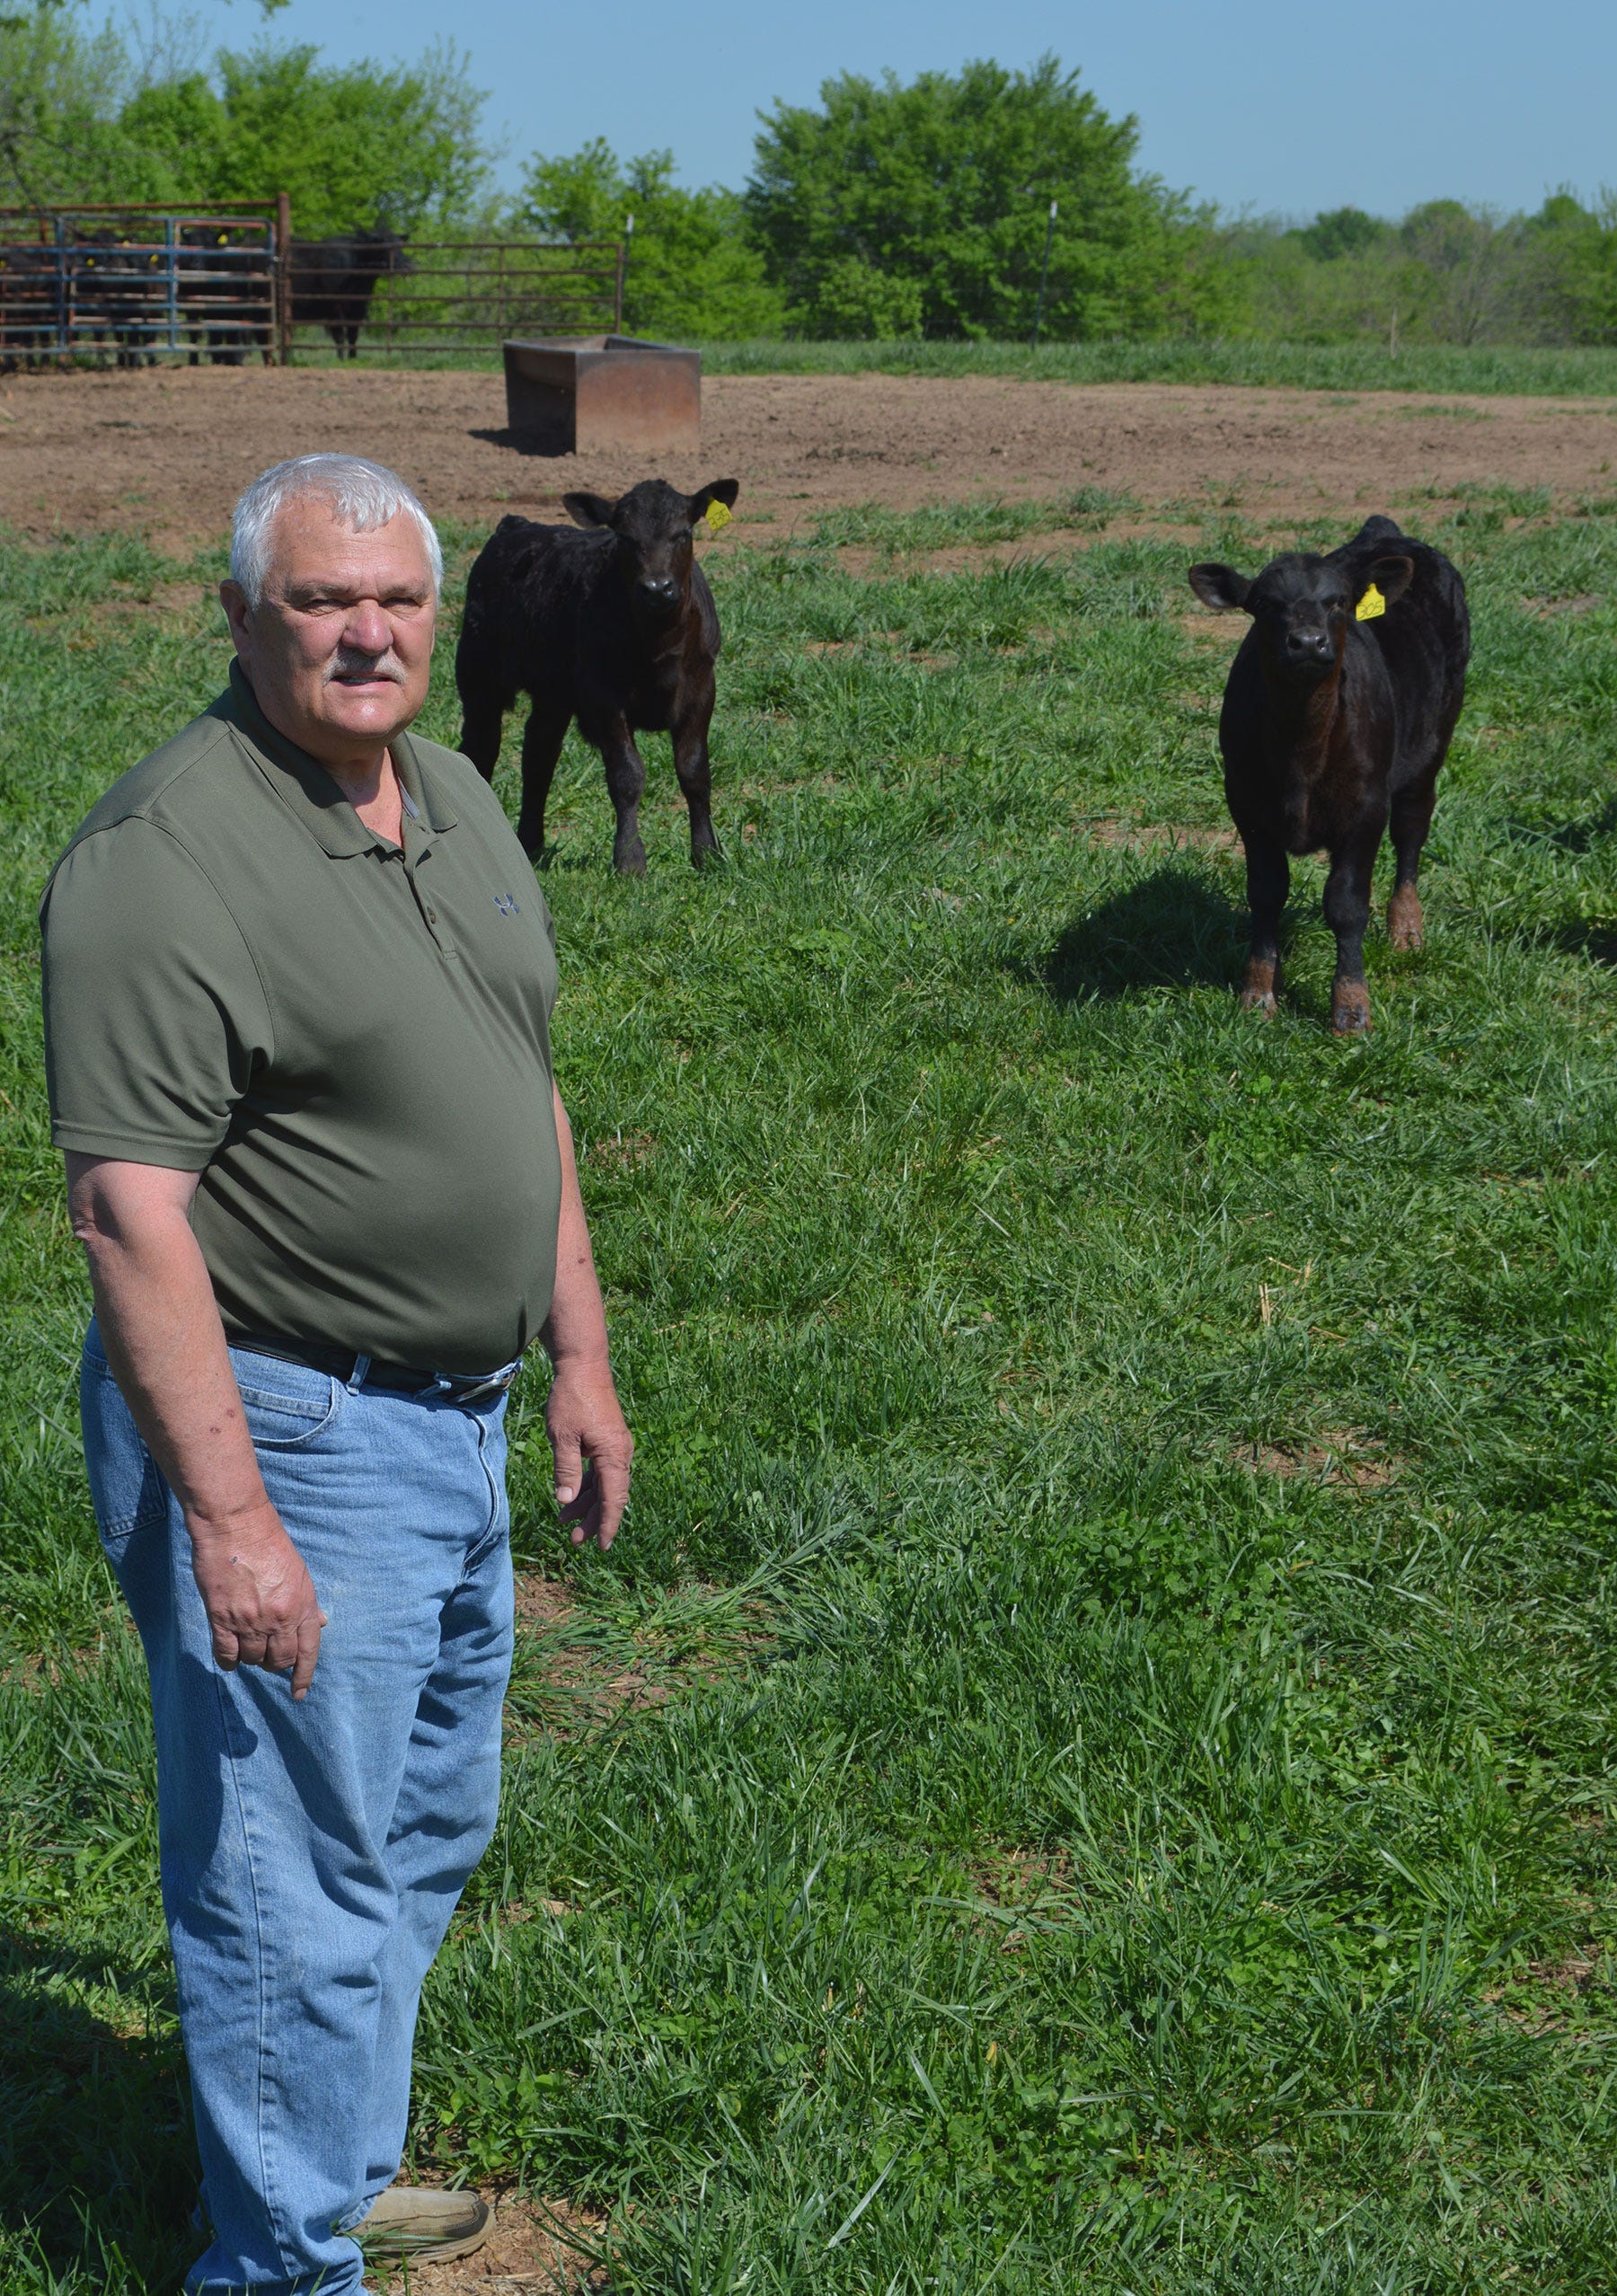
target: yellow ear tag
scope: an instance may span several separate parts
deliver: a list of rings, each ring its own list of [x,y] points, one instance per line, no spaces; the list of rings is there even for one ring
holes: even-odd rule
[[[704,514],[705,522],[710,530],[716,533],[731,521],[732,512],[721,502],[716,499],[711,500]]]
[[[1356,618],[1360,621],[1377,618],[1386,613],[1386,600],[1376,586],[1371,583],[1360,598],[1356,610]]]

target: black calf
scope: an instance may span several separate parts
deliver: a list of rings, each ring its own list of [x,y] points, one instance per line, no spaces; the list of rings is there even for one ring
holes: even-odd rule
[[[1290,884],[1287,856],[1325,848],[1330,860],[1322,907],[1339,945],[1331,1020],[1338,1034],[1368,1029],[1371,1017],[1362,958],[1375,855],[1389,823],[1397,866],[1387,924],[1394,948],[1419,949],[1424,931],[1417,874],[1434,807],[1436,784],[1462,702],[1471,638],[1464,588],[1457,570],[1439,551],[1401,534],[1393,521],[1378,516],[1329,557],[1290,552],[1249,579],[1224,564],[1202,563],[1189,569],[1190,587],[1209,607],[1247,611],[1253,618],[1230,672],[1219,725],[1227,801],[1246,852],[1252,945],[1241,1002],[1268,1016],[1277,1008],[1279,920]]]
[[[614,867],[639,875],[647,866],[637,816],[646,773],[632,736],[637,730],[667,729],[672,737],[676,772],[689,808],[693,865],[720,853],[711,821],[709,737],[721,632],[711,590],[694,559],[692,535],[713,505],[733,506],[739,481],[716,481],[688,497],[659,480],[643,481],[615,501],[585,492],[566,495],[563,507],[583,532],[505,517],[472,568],[455,670],[464,713],[462,748],[490,779],[500,747],[503,716],[524,691],[533,699],[522,749],[523,796],[517,835],[531,857],[543,852],[546,799],[567,729],[576,715],[583,737],[601,753],[615,815]]]

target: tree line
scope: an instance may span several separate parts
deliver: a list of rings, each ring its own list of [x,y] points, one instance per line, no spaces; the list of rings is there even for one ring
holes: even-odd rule
[[[195,205],[290,190],[297,229],[314,234],[369,223],[421,234],[619,239],[634,218],[625,320],[636,331],[702,338],[1012,340],[1030,334],[1038,307],[1045,340],[1242,336],[1295,341],[1607,344],[1617,341],[1617,195],[1587,203],[1562,190],[1531,215],[1503,216],[1454,200],[1432,200],[1393,220],[1348,206],[1304,224],[1224,216],[1139,168],[1136,119],[1112,117],[1054,56],[1020,71],[985,59],[904,81],[845,74],[824,83],[817,105],[777,104],[760,116],[752,174],[741,189],[681,187],[668,150],[623,158],[600,138],[569,155],[532,155],[514,194],[496,191],[494,155],[464,58],[444,45],[411,66],[329,66],[314,47],[271,40],[201,58],[184,50],[184,25],[142,47],[110,26],[90,31],[65,0],[32,0],[22,13],[0,17],[0,202],[21,207],[119,199]]]

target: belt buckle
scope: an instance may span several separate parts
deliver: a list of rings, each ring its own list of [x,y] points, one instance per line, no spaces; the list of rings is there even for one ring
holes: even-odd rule
[[[468,1405],[492,1399],[508,1391],[514,1382],[517,1373],[513,1370],[506,1373],[488,1376],[464,1384],[452,1380],[446,1382],[450,1400],[459,1405]]]

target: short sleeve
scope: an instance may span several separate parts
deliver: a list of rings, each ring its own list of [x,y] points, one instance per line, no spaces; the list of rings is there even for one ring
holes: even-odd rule
[[[54,873],[41,906],[47,1073],[53,1140],[64,1150],[188,1170],[203,1170],[222,1143],[255,1070],[273,1055],[271,1016],[252,955],[228,909],[200,868],[166,830],[136,817],[93,833],[68,851]]]

